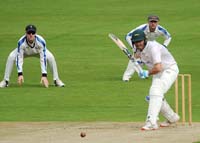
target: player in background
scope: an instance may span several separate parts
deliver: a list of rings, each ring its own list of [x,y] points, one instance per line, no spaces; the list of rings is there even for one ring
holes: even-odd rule
[[[21,85],[24,81],[23,72],[23,68],[24,58],[31,57],[36,57],[40,58],[41,72],[41,83],[46,87],[50,86],[47,77],[47,61],[53,74],[53,78],[55,86],[62,87],[66,86],[65,85],[59,78],[57,70],[57,67],[55,59],[53,55],[46,47],[46,43],[44,39],[39,35],[36,34],[36,27],[33,25],[27,25],[25,29],[25,35],[23,36],[19,39],[17,48],[12,51],[9,55],[7,60],[4,78],[0,83],[0,88],[8,87],[9,83],[10,76],[12,72],[13,66],[13,65],[16,61],[17,70],[18,74],[18,84]]]
[[[148,70],[143,70],[143,72],[139,75],[146,78],[150,76],[154,76],[152,78],[152,84],[149,90],[149,95],[150,97],[147,117],[145,126],[144,126],[140,129],[145,130],[153,130],[158,129],[158,126],[157,121],[159,113],[160,113],[166,118],[168,122],[160,125],[163,126],[168,126],[173,123],[177,122],[180,118],[172,109],[169,105],[164,97],[167,91],[168,91],[175,81],[178,75],[179,71],[177,64],[174,58],[168,50],[168,49],[159,43],[155,41],[147,41],[144,33],[142,30],[138,29],[139,30],[135,30],[132,34],[132,38],[131,40],[136,49],[136,52],[140,52],[140,57],[142,62],[147,66]]]
[[[143,24],[136,28],[132,30],[127,34],[125,38],[129,45],[131,46],[134,53],[136,52],[136,48],[132,45],[131,39],[132,35],[133,32],[138,29],[142,30],[145,34],[148,41],[153,41],[157,39],[157,38],[161,36],[162,37],[165,39],[163,45],[163,46],[167,47],[169,44],[171,40],[171,37],[169,33],[166,29],[159,25],[159,20],[160,20],[158,16],[154,15],[149,15],[147,19],[148,19],[148,23],[147,24]],[[123,81],[129,81],[130,79],[133,75],[135,71],[136,71],[133,63],[129,60],[127,67],[123,75]],[[139,63],[140,63],[138,56],[133,54]]]

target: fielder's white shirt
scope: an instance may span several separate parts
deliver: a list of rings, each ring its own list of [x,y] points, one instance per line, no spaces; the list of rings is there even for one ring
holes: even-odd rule
[[[168,50],[168,49],[164,47],[164,46],[159,43],[155,41],[147,41],[147,43],[145,47],[141,53],[140,52],[141,59],[145,64],[148,68],[148,69],[152,69],[155,64],[160,63],[161,63],[163,67],[163,71],[164,70],[175,64],[176,64],[176,62],[174,58]]]
[[[153,41],[157,39],[157,38],[161,36],[162,37],[165,39],[163,45],[168,46],[171,40],[171,38],[170,34],[166,29],[159,25],[158,24],[154,32],[150,32],[149,26],[148,22],[147,24],[143,24],[132,30],[127,34],[125,38],[128,43],[133,49],[135,52],[135,47],[133,47],[131,39],[132,35],[133,32],[138,29],[142,30],[145,34],[148,41]]]
[[[46,43],[43,37],[39,35],[36,34],[35,37],[35,41],[31,45],[27,43],[26,37],[25,35],[21,37],[19,41],[18,40],[17,55],[16,62],[18,73],[21,72],[23,72],[23,64],[24,56],[30,56],[39,55],[40,57],[41,71],[43,74],[47,74],[47,67],[46,50]]]

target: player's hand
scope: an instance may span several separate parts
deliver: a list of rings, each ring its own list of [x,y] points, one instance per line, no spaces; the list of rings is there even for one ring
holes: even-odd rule
[[[47,88],[48,88],[49,84],[47,77],[42,77],[41,80],[41,82],[39,82]]]
[[[143,71],[139,73],[139,75],[141,79],[145,79],[149,77],[149,71],[147,70],[143,70]]]
[[[20,87],[24,81],[23,75],[19,75],[21,76],[18,76],[18,83]]]

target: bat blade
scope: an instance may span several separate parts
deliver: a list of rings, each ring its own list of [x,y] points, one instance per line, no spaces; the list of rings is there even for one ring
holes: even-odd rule
[[[121,50],[127,49],[128,50],[121,40],[116,36],[114,34],[110,33],[109,36],[116,44]]]
[[[129,51],[127,47],[126,49],[126,47],[122,41],[116,36],[114,34],[110,33],[109,36],[120,49],[128,56],[128,58],[134,61],[134,58],[132,58],[132,55]]]
[[[137,61],[135,61],[135,59],[129,51],[127,47],[125,45],[118,37],[111,33],[108,35],[110,37],[113,42],[114,40],[114,42],[127,56],[134,64],[136,66],[139,73],[143,71],[143,70],[140,65],[139,65]]]

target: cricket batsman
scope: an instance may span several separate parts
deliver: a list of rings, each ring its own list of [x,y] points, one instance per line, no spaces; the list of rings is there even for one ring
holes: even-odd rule
[[[166,29],[159,25],[159,21],[160,21],[159,17],[155,15],[152,15],[148,16],[148,22],[147,24],[143,24],[132,30],[127,34],[125,38],[128,43],[132,48],[133,52],[136,53],[136,49],[132,43],[131,39],[132,35],[133,32],[138,29],[142,30],[145,34],[147,40],[149,41],[153,41],[157,39],[159,37],[163,37],[165,39],[163,45],[165,47],[167,47],[169,44],[171,40],[171,37],[169,33]],[[123,75],[122,81],[129,81],[130,79],[133,75],[135,71],[137,71],[133,63],[130,59],[127,66],[127,67]],[[133,54],[139,63],[140,63],[140,59],[138,58],[136,54]]]
[[[153,130],[158,129],[157,119],[160,112],[165,118],[166,118],[168,122],[164,122],[166,123],[161,125],[162,126],[169,126],[169,125],[178,121],[180,117],[173,110],[169,105],[164,97],[167,91],[168,91],[175,81],[178,75],[179,71],[177,64],[174,58],[168,50],[167,48],[166,48],[161,44],[155,41],[148,41],[145,34],[143,30],[137,29],[139,30],[135,30],[132,34],[131,43],[132,41],[132,46],[136,48],[136,54],[140,55],[141,61],[147,66],[148,70],[143,70],[143,72],[139,75],[148,78],[149,76],[153,76],[152,79],[152,84],[149,90],[149,95],[150,97],[146,123],[141,129],[142,130]]]
[[[9,83],[10,76],[12,71],[13,65],[16,61],[17,70],[18,74],[18,83],[20,86],[24,82],[23,69],[24,58],[31,57],[37,57],[40,59],[41,73],[41,83],[46,87],[50,86],[47,77],[47,61],[53,74],[53,78],[55,86],[62,87],[66,86],[65,85],[58,77],[57,66],[55,59],[53,55],[46,47],[46,43],[44,39],[40,35],[36,34],[36,26],[32,25],[27,25],[25,28],[25,35],[20,38],[18,42],[18,47],[11,52],[8,57],[5,71],[4,78],[0,83],[0,88],[8,87]]]

